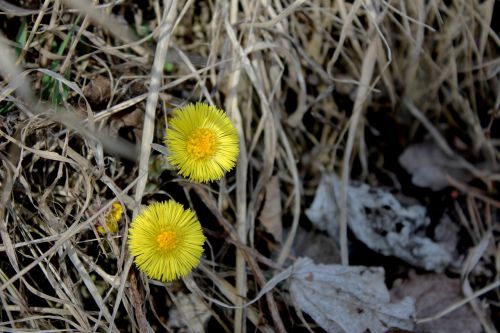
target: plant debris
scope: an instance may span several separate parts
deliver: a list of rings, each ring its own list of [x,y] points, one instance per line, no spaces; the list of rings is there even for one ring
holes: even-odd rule
[[[430,223],[425,208],[419,205],[404,205],[386,190],[371,187],[366,184],[358,184],[348,186],[348,225],[356,237],[370,248],[385,255],[396,256],[415,266],[434,271],[441,271],[451,263],[452,255],[441,245],[428,238],[425,233],[425,229]],[[334,174],[324,174],[310,208],[305,213],[317,228],[321,230],[326,230],[335,240],[338,236],[338,226],[337,221],[339,214],[338,202],[341,183]]]
[[[448,306],[462,299],[461,284],[460,279],[451,279],[442,274],[434,274],[418,275],[413,272],[407,280],[397,280],[391,290],[391,294],[393,298],[410,297],[416,299],[416,318],[423,318],[435,315]],[[433,321],[417,324],[415,328],[416,332],[429,332],[438,333],[459,332],[478,333],[482,332],[482,327],[480,321],[475,317],[474,313],[470,307],[465,305],[439,319]]]
[[[434,191],[439,191],[451,185],[445,176],[448,174],[458,180],[466,182],[474,178],[455,158],[446,155],[439,147],[431,142],[425,142],[412,145],[406,148],[399,158],[400,163],[412,176],[412,183],[417,186],[430,188]]]
[[[412,319],[415,313],[414,299],[406,298],[399,302],[391,302],[389,292],[384,283],[384,272],[383,268],[369,267],[330,265],[316,265],[308,258],[300,258],[295,263],[290,287],[291,295],[299,308],[307,313],[327,332],[338,333],[384,332],[391,328],[397,328],[409,330],[413,329],[413,323]]]
[[[417,332],[445,320],[461,322],[459,309],[437,319],[418,304],[419,292],[398,293],[401,298],[417,296],[417,318],[410,302],[390,300],[386,289],[398,284],[442,286],[442,298],[466,311],[471,331],[500,332],[500,248],[498,183],[500,179],[500,82],[499,0],[448,1],[242,0],[180,1],[0,0],[0,331],[145,332],[297,332],[324,331]],[[157,274],[148,277],[133,263],[127,238],[142,208],[170,200],[195,213],[205,238],[199,263],[185,278],[164,282],[154,279],[169,270],[159,264]],[[198,133],[185,132],[174,153],[169,137],[175,130],[175,110],[199,103],[218,109],[226,124],[233,124],[230,158],[213,158],[218,150],[228,151],[226,132],[198,112],[186,116],[178,131],[197,118]],[[196,163],[197,183],[180,176],[187,140]],[[160,230],[161,236],[150,240],[151,248],[178,245],[170,230]],[[221,163],[224,172],[209,171]],[[436,281],[426,282],[437,271]]]

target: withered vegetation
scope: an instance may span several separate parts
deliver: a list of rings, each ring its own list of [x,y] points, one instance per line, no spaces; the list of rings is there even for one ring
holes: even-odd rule
[[[147,0],[137,1],[27,0],[19,2],[0,1],[0,284],[0,331],[154,332],[183,330],[177,322],[185,321],[190,332],[204,326],[213,331],[240,332],[257,330],[265,332],[322,331],[310,318],[296,311],[286,283],[267,284],[296,258],[293,241],[303,228],[312,228],[305,216],[323,172],[338,172],[345,190],[349,181],[358,180],[415,198],[428,208],[434,222],[446,212],[460,228],[459,252],[468,260],[447,272],[452,277],[461,277],[464,298],[468,298],[485,331],[491,332],[500,311],[498,290],[479,295],[474,292],[498,283],[500,262],[498,182],[500,178],[500,97],[499,70],[498,1],[300,0],[213,0],[207,1]],[[128,225],[142,204],[174,198],[197,212],[208,240],[202,265],[186,280],[168,284],[147,280],[133,266],[126,243]],[[225,109],[238,129],[241,145],[238,167],[219,183],[198,185],[179,178],[160,152],[170,111],[177,106],[201,100]],[[437,192],[413,186],[397,158],[408,145],[430,140],[468,172],[467,180],[448,177],[449,187]],[[339,222],[339,263],[368,265],[374,254],[359,245],[348,232],[347,200],[341,200]],[[117,232],[98,233],[114,201],[125,209]],[[206,316],[201,325],[187,313],[186,294],[192,295]],[[407,273],[412,267],[392,260],[385,267],[390,280]],[[379,255],[373,264],[384,265]],[[277,220],[268,210],[281,214]]]

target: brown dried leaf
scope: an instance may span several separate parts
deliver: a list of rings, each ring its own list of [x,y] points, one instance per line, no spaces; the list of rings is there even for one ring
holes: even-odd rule
[[[118,134],[122,128],[126,128],[128,131],[123,135],[129,140],[133,140],[136,142],[140,142],[142,133],[142,126],[144,115],[144,111],[138,108],[137,108],[132,111],[124,114],[119,117],[112,119],[110,123],[110,133],[114,135],[114,136],[118,136]]]
[[[83,92],[90,104],[95,105],[99,105],[107,101],[111,96],[111,86],[110,81],[106,76],[99,75],[92,80],[91,80],[89,84],[84,88]]]
[[[397,280],[392,288],[391,293],[395,298],[412,297],[416,299],[416,317],[420,318],[432,316],[457,301],[461,300],[463,296],[461,292],[460,279],[451,279],[442,274],[434,274],[418,275],[414,273],[410,275],[409,280]],[[465,305],[450,313],[441,318],[428,322],[418,324],[415,331],[422,332],[445,333],[452,332],[461,332],[478,333],[482,332],[481,324],[475,316],[469,305]]]
[[[268,232],[273,236],[275,240],[281,243],[282,241],[282,234],[283,234],[281,217],[282,213],[281,202],[281,195],[278,176],[273,176],[270,180],[266,186],[266,193],[264,206],[260,215],[259,219],[266,230]]]

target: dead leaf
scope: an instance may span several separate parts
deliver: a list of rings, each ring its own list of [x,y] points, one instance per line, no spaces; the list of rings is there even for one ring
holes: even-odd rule
[[[205,325],[210,317],[211,315],[210,311],[202,300],[196,294],[190,294],[178,293],[176,302],[179,307],[173,307],[169,312],[169,316],[170,320],[169,323],[172,327],[181,328],[189,328],[189,332],[205,332]]]
[[[415,311],[413,299],[407,298],[397,303],[391,302],[389,293],[384,282],[384,270],[380,268],[333,265],[315,265],[310,258],[300,258],[295,262],[290,288],[291,294],[299,308],[313,318],[318,325],[328,332],[337,333],[360,333],[364,332],[381,333],[385,332],[392,327],[409,330],[413,329],[413,318]]]
[[[312,259],[315,263],[326,264],[336,264],[341,262],[340,251],[338,246],[334,240],[326,235],[315,230],[307,231],[299,226],[294,241],[293,247],[294,255],[298,257],[307,257]]]
[[[337,198],[339,197],[339,190],[338,181],[332,176],[325,174],[322,178],[320,183],[316,191],[314,199],[310,207],[305,210],[305,214],[314,225],[320,230],[327,231],[330,236],[335,239],[339,238],[338,224],[333,221],[337,219],[337,214],[339,210]]]
[[[442,246],[452,257],[451,266],[458,268],[462,267],[464,259],[464,255],[459,254],[457,246],[459,240],[460,226],[451,219],[449,215],[445,214],[440,220],[436,227],[434,231],[434,240]]]
[[[119,136],[120,131],[123,129],[127,133],[121,133],[126,139],[131,140],[135,142],[140,142],[142,134],[142,126],[144,115],[144,111],[138,108],[134,109],[136,110],[122,114],[118,117],[113,118],[110,122],[110,133],[115,136]]]
[[[391,293],[395,298],[412,297],[416,300],[416,317],[420,318],[429,317],[441,311],[450,305],[462,299],[461,284],[459,279],[451,279],[442,274],[433,274],[419,275],[412,273],[407,281],[397,280],[392,288]],[[481,324],[474,314],[469,305],[465,305],[450,313],[441,318],[428,322],[417,324],[416,329],[417,332],[427,332],[438,333],[459,332],[478,333],[482,332]]]
[[[259,218],[260,221],[268,233],[269,233],[273,236],[275,240],[281,243],[282,241],[282,236],[283,232],[282,227],[282,222],[281,193],[279,184],[279,180],[278,176],[273,176],[267,184],[266,189],[265,202]]]
[[[90,81],[88,85],[84,87],[83,93],[86,98],[90,104],[95,105],[99,105],[104,103],[108,101],[111,96],[111,86],[109,78],[101,75],[98,75]]]
[[[412,176],[412,183],[417,186],[425,188],[430,188],[434,191],[439,191],[450,185],[446,177],[446,173],[458,180],[466,182],[472,179],[472,175],[459,166],[458,162],[444,153],[434,142],[424,142],[408,146],[399,157],[399,162],[404,169]]]
[[[453,257],[442,245],[435,242],[426,236],[426,228],[430,223],[426,210],[422,205],[406,205],[397,200],[389,191],[379,188],[374,188],[364,184],[357,184],[348,186],[348,225],[356,237],[371,249],[383,254],[397,257],[413,265],[434,271],[441,271],[451,263]],[[313,224],[321,230],[326,230],[331,237],[338,239],[338,220],[341,183],[334,174],[324,174],[311,207],[306,210],[306,214]]]

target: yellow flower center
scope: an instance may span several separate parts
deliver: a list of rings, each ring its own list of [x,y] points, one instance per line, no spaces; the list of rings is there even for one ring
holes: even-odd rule
[[[157,236],[156,240],[159,248],[163,250],[171,250],[175,248],[177,244],[177,236],[175,231],[164,231]]]
[[[216,136],[213,130],[204,128],[197,128],[191,132],[187,140],[187,151],[191,156],[193,158],[198,160],[206,158],[211,156],[215,153],[216,145]]]

